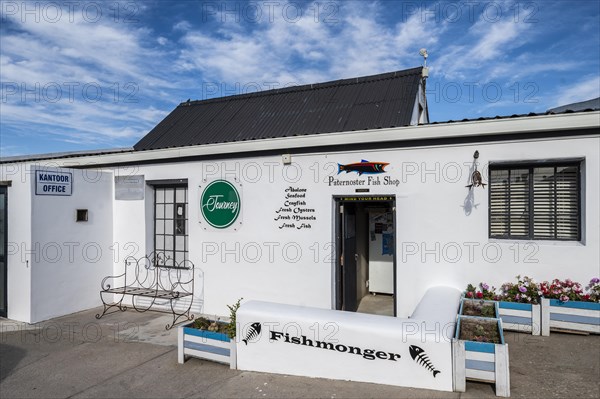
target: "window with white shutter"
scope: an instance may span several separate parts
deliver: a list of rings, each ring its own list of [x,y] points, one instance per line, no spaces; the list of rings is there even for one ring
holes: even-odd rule
[[[491,238],[567,240],[580,240],[581,232],[581,215],[580,162],[564,162],[556,163],[545,162],[532,165],[490,165],[489,188],[489,234]]]

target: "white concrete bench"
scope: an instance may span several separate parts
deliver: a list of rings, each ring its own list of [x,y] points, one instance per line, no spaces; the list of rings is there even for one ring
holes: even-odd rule
[[[441,326],[441,331],[449,341],[454,337],[454,333],[461,296],[461,291],[453,287],[443,286],[436,286],[428,289],[418,304],[410,318],[412,320],[419,320],[425,322],[427,332]]]
[[[433,301],[430,309],[422,314],[424,320],[391,317],[255,301],[244,303],[237,312],[237,369],[284,374],[367,382],[446,391],[453,391],[453,381],[451,339],[445,338],[454,331],[451,327],[445,332],[442,324],[450,321],[448,302],[453,302],[457,297],[453,294],[440,303]],[[439,313],[443,317],[440,322],[433,321],[433,317]],[[435,311],[438,305],[447,311],[441,312]],[[431,300],[438,297],[431,294]]]

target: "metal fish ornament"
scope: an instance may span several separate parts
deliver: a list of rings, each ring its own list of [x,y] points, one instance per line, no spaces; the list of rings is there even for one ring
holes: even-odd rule
[[[435,369],[427,355],[425,353],[423,349],[415,345],[411,345],[409,348],[409,352],[413,360],[417,361],[416,362],[432,372],[434,378],[441,372]]]
[[[471,180],[471,184],[467,185],[468,188],[477,187],[481,186],[484,189],[486,184],[483,183],[483,179],[481,173],[477,170],[476,170],[472,173]]]
[[[242,341],[247,345],[249,340],[250,340],[256,337],[260,334],[261,330],[261,324],[258,322],[256,322],[252,324],[251,325],[248,332],[246,336]]]
[[[366,160],[360,160],[362,162],[343,165],[338,163],[338,174],[344,171],[347,173],[351,172],[355,172],[360,175],[365,174],[378,174],[387,172],[383,169],[390,163],[378,162],[370,162]]]

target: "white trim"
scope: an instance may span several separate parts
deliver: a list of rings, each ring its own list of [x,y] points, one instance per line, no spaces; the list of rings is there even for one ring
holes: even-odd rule
[[[522,332],[532,333],[534,332],[532,328],[532,326],[522,324],[514,323],[504,323],[503,326],[503,330]],[[540,335],[538,334],[531,334],[534,335]]]
[[[573,308],[558,306],[550,306],[550,311],[549,309],[550,314],[561,314],[581,316],[596,318],[600,317],[600,312],[596,310],[584,309]]]
[[[479,137],[501,134],[517,134],[592,128],[599,128],[600,111],[583,113],[535,116],[450,123],[445,123],[382,129],[274,138],[239,142],[213,144],[141,151],[133,151],[120,153],[56,159],[51,160],[59,166],[70,166],[101,165],[127,162],[131,163],[149,161],[155,161],[188,157],[223,155],[225,157],[238,153],[270,150],[275,151],[279,150],[287,152],[291,149],[299,148],[344,145],[348,143],[358,144],[431,139],[472,138],[475,143]]]
[[[474,360],[490,362],[495,362],[495,354],[493,353],[476,352],[472,351],[466,351],[466,359],[469,360]]]
[[[509,353],[507,344],[496,344],[495,347],[495,380],[496,396],[510,397],[510,383],[509,360]]]
[[[495,372],[486,371],[471,369],[467,369],[466,368],[465,373],[467,379],[473,379],[491,382],[495,382],[496,377]]]
[[[532,317],[532,311],[525,310],[511,309],[499,307],[499,315],[514,316],[530,318]]]
[[[550,328],[554,328],[561,329],[577,331],[589,332],[591,333],[600,334],[600,325],[584,324],[580,323],[564,322],[560,321],[550,320],[549,325]]]
[[[223,363],[230,364],[230,357],[228,356],[220,355],[207,352],[204,352],[187,348],[185,348],[184,353],[191,356],[202,359],[210,360]]]

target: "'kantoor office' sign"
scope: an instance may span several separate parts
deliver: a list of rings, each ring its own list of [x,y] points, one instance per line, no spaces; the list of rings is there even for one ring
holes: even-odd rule
[[[67,196],[72,195],[72,181],[73,177],[71,172],[60,172],[54,171],[36,170],[36,195],[44,195]]]
[[[215,180],[207,185],[203,190],[200,201],[201,212],[203,217],[209,225],[215,228],[222,229],[229,227],[234,223],[240,214],[241,202],[239,192],[233,184],[225,180]]]

